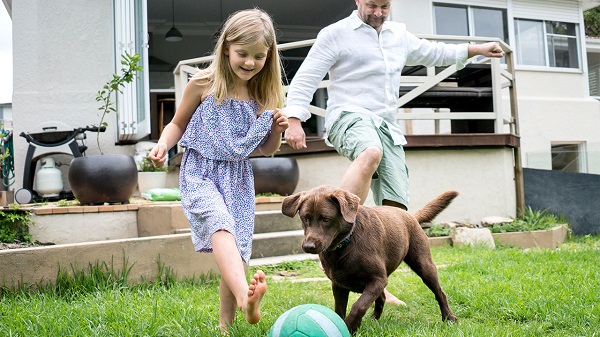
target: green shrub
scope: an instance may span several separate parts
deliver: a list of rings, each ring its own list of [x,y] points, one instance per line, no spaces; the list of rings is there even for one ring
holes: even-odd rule
[[[21,210],[15,208],[13,209],[4,211],[0,210],[0,242],[5,243],[13,243],[17,242],[26,243],[33,243],[31,236],[28,231],[29,227],[33,223],[30,217],[30,212]]]
[[[517,232],[549,229],[561,224],[568,223],[562,216],[558,216],[548,212],[548,210],[539,211],[539,210],[534,211],[528,206],[521,214],[518,218],[513,218],[513,222],[509,223],[495,224],[489,228],[492,233]]]
[[[429,237],[438,237],[449,236],[452,229],[448,228],[444,228],[441,224],[432,224],[432,226],[426,229],[425,230],[426,235]]]

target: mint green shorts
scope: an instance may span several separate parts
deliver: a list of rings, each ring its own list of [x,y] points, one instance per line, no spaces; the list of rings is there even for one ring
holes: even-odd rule
[[[359,113],[343,112],[334,123],[329,131],[328,139],[338,153],[352,161],[361,153],[371,145],[382,149],[383,153],[381,161],[372,178],[370,187],[373,194],[373,198],[376,205],[382,205],[383,200],[395,201],[408,207],[408,169],[406,165],[404,148],[400,145],[395,145],[385,120],[378,129],[370,117]]]

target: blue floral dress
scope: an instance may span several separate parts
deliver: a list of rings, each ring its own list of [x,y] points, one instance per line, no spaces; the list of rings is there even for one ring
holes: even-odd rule
[[[185,149],[182,159],[180,174],[181,199],[184,212],[190,223],[194,248],[198,252],[212,252],[211,235],[220,230],[226,230],[235,236],[236,244],[242,258],[248,264],[252,251],[252,239],[254,228],[255,202],[254,179],[249,154],[266,140],[270,132],[273,111],[267,109],[257,118],[258,106],[256,100],[241,101],[228,98],[217,106],[213,95],[209,95],[198,107],[188,125],[180,143]]]

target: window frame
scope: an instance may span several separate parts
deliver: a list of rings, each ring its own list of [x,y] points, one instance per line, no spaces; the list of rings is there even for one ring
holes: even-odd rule
[[[445,3],[439,2],[432,2],[433,26],[433,32],[438,35],[449,35],[447,34],[443,34],[437,31],[437,24],[435,7],[440,7],[457,8],[466,9],[467,15],[467,24],[468,36],[473,37],[482,35],[476,35],[475,28],[475,19],[473,9],[496,10],[502,13],[503,25],[503,33],[504,37],[503,39],[506,43],[510,45],[510,32],[509,25],[508,12],[506,8],[468,5],[456,4]],[[490,37],[495,37],[493,36],[487,36]]]
[[[518,18],[513,18],[514,26],[516,65],[517,66],[522,69],[543,70],[557,70],[569,72],[579,73],[583,71],[582,65],[583,59],[582,59],[580,30],[579,23],[553,20]],[[544,49],[543,49],[545,65],[539,65],[523,64],[520,51],[519,28],[519,23],[520,21],[539,22],[542,27],[542,42]],[[550,47],[548,43],[548,37],[556,37],[575,38],[577,46],[574,50],[577,54],[577,67],[564,67],[552,66],[550,63]],[[548,33],[547,28],[547,22],[557,22],[575,25],[574,30],[575,36],[552,33]]]
[[[550,147],[551,160],[551,164],[552,170],[563,171],[568,172],[587,173],[588,171],[587,159],[586,142],[584,141],[552,141]],[[560,147],[563,146],[577,146],[577,155],[578,171],[572,171],[561,169],[555,169],[554,162],[554,157],[557,152],[554,151],[556,147]]]

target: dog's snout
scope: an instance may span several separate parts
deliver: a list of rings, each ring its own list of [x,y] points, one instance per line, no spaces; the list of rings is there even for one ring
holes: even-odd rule
[[[316,245],[314,241],[304,241],[302,245],[302,247],[303,251],[307,253],[316,254],[318,253],[316,247]]]

